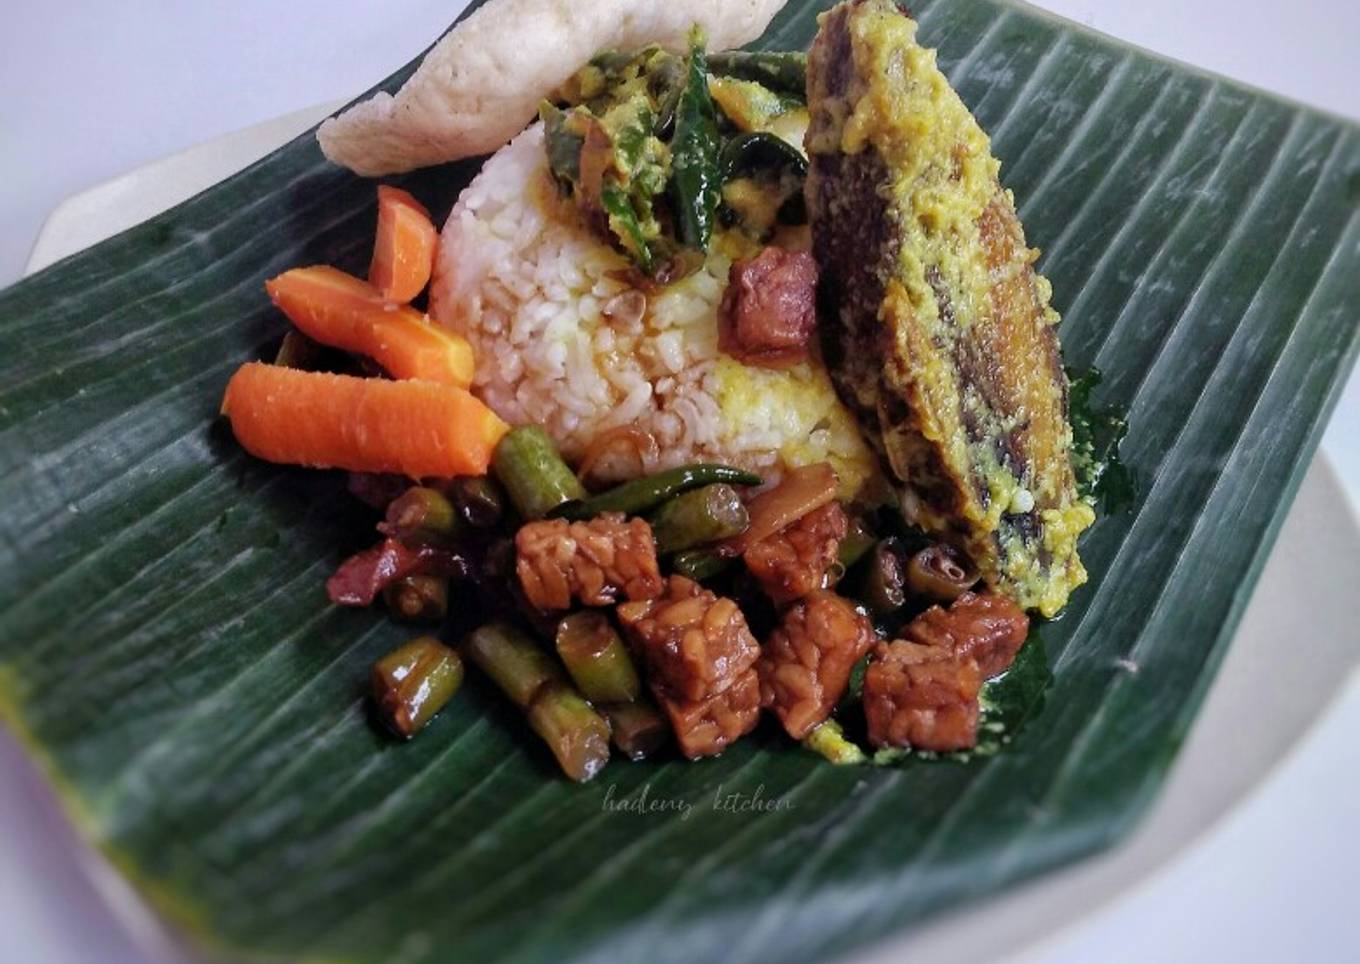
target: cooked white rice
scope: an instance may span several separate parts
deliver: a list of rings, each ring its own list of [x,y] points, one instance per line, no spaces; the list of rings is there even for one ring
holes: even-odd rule
[[[874,470],[874,460],[819,364],[804,363],[782,372],[743,366],[718,351],[716,314],[731,262],[718,243],[703,269],[650,299],[640,320],[606,316],[610,300],[630,288],[610,274],[627,268],[624,258],[583,228],[557,196],[545,160],[541,125],[533,125],[492,157],[458,200],[443,230],[431,298],[432,316],[469,338],[477,358],[474,392],[511,424],[539,423],[553,436],[569,460],[580,460],[605,433],[632,426],[656,439],[656,449],[641,451],[619,439],[596,464],[592,474],[601,479],[617,479],[697,460],[726,461],[775,475],[783,467],[829,459],[840,473],[844,492],[855,493]]]

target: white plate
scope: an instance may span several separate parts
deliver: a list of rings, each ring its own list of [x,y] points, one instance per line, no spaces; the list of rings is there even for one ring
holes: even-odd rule
[[[916,959],[944,962],[990,959],[1034,945],[1102,907],[1167,865],[1257,786],[1318,719],[1360,665],[1349,598],[1360,584],[1360,531],[1330,464],[1320,456],[1311,466],[1198,719],[1157,801],[1132,837],[1111,852],[1041,878],[965,913],[947,918],[860,955],[863,960]],[[0,848],[0,920],[7,928],[6,946],[25,949],[28,962],[173,960],[180,954],[126,884],[54,814],[55,800],[8,737],[0,734],[0,806],[8,839]],[[220,181],[310,127],[337,105],[320,105],[222,138],[137,170],[67,200],[52,213],[35,244],[27,269],[31,272],[134,225]],[[1293,644],[1307,638],[1306,658],[1280,659],[1281,639]]]

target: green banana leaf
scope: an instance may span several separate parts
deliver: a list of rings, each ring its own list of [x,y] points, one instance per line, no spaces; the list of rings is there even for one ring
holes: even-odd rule
[[[0,713],[49,775],[74,821],[169,919],[218,954],[315,959],[767,961],[818,960],[1112,844],[1128,831],[1159,786],[1219,662],[1358,343],[1360,131],[1338,120],[1156,58],[1005,0],[916,0],[922,35],[991,136],[1033,243],[1044,249],[1070,363],[1104,368],[1103,396],[1132,412],[1125,456],[1142,480],[1134,511],[1101,521],[1083,545],[1092,578],[1063,619],[1042,630],[1053,683],[1005,751],[991,757],[880,768],[835,768],[777,738],[756,737],[709,762],[616,763],[586,787],[563,781],[521,720],[475,680],[417,741],[397,746],[371,726],[362,700],[369,661],[407,635],[379,614],[328,607],[321,584],[331,567],[372,532],[335,475],[275,468],[246,458],[214,415],[234,366],[265,351],[284,329],[261,281],[290,266],[322,262],[363,270],[374,218],[372,184],[327,165],[308,134],[186,204],[0,292]],[[402,179],[442,217],[477,166],[467,162]],[[759,44],[774,49],[806,46],[824,3],[793,0]]]

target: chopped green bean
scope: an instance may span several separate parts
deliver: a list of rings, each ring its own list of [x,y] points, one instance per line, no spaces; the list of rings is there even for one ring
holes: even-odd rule
[[[838,548],[837,560],[844,569],[848,570],[852,567],[872,549],[876,541],[876,537],[870,532],[860,519],[852,517],[847,534],[842,540]]]
[[[802,742],[805,747],[819,754],[832,763],[839,765],[862,764],[868,762],[868,758],[860,747],[846,739],[840,725],[835,720],[826,720],[805,737]]]
[[[905,604],[905,573],[899,541],[893,536],[879,542],[874,546],[856,594],[874,615],[883,616],[895,612]]]
[[[610,753],[610,728],[608,722],[577,692],[564,682],[550,682],[542,687],[527,710],[528,721],[533,729],[547,744],[564,772],[573,780],[584,782],[594,777],[608,761]]]
[[[296,329],[290,329],[285,335],[281,342],[273,363],[278,366],[298,369],[309,370],[314,367],[323,351],[322,346]]]
[[[577,477],[561,458],[552,440],[543,429],[537,426],[523,426],[510,430],[499,443],[493,456],[493,468],[498,479],[505,488],[511,501],[524,519],[531,520],[541,518],[561,504],[574,500],[584,500],[587,494]]]
[[[449,493],[460,518],[472,528],[491,528],[497,526],[504,517],[506,509],[504,492],[489,476],[469,476],[453,479],[449,486]]]
[[[735,557],[723,555],[713,551],[700,549],[683,551],[675,554],[670,560],[672,570],[676,573],[698,582],[704,582],[720,574],[730,568],[736,561]]]
[[[538,690],[551,681],[564,681],[563,673],[552,657],[520,630],[507,623],[488,623],[469,634],[464,644],[465,653],[523,710],[529,706]]]
[[[430,575],[412,575],[393,582],[384,589],[384,598],[390,612],[397,618],[411,622],[440,622],[447,616],[449,583],[447,578]]]
[[[689,490],[718,483],[747,486],[756,486],[762,483],[761,476],[730,466],[711,463],[696,463],[659,472],[649,476],[624,483],[588,499],[563,505],[550,514],[575,520],[592,518],[604,512],[621,512],[627,515],[641,515]]]
[[[749,526],[749,516],[740,496],[732,486],[724,483],[717,483],[684,493],[665,503],[652,517],[651,524],[658,553],[664,554],[688,549],[740,534]]]
[[[921,550],[912,557],[907,567],[907,584],[913,593],[943,602],[951,602],[978,582],[979,576],[959,551],[946,543],[937,543]]]
[[[379,527],[380,531],[413,547],[427,545],[447,545],[455,540],[460,533],[461,525],[453,505],[445,495],[436,489],[415,485],[392,501],[386,511],[385,520]]]
[[[573,681],[584,696],[593,702],[630,702],[637,699],[641,691],[641,683],[635,666],[621,638],[604,613],[597,610],[585,610],[565,617],[560,621],[555,638],[557,651]]]
[[[643,759],[653,754],[665,744],[671,735],[671,726],[662,713],[648,701],[640,700],[632,702],[607,704],[601,708],[611,725],[612,737],[615,746],[630,759],[635,761]]]
[[[432,636],[422,636],[411,641],[374,663],[371,675],[373,698],[382,721],[398,736],[408,739],[425,726],[434,715],[447,704],[461,684],[464,674],[463,663],[457,653]]]

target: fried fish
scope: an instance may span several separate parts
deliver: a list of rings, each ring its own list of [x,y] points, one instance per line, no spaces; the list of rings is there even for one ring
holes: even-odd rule
[[[934,52],[916,43],[916,24],[888,0],[848,0],[824,14],[809,58],[808,204],[821,280],[818,294],[824,352],[840,393],[857,415],[904,491],[902,502],[907,519],[967,552],[988,583],[1026,607],[1053,616],[1087,577],[1076,549],[1077,537],[1094,519],[1093,509],[1078,495],[1070,459],[1072,435],[1050,286],[1033,268],[1038,252],[1027,247],[1010,192],[1002,187],[987,137],[936,65]]]

